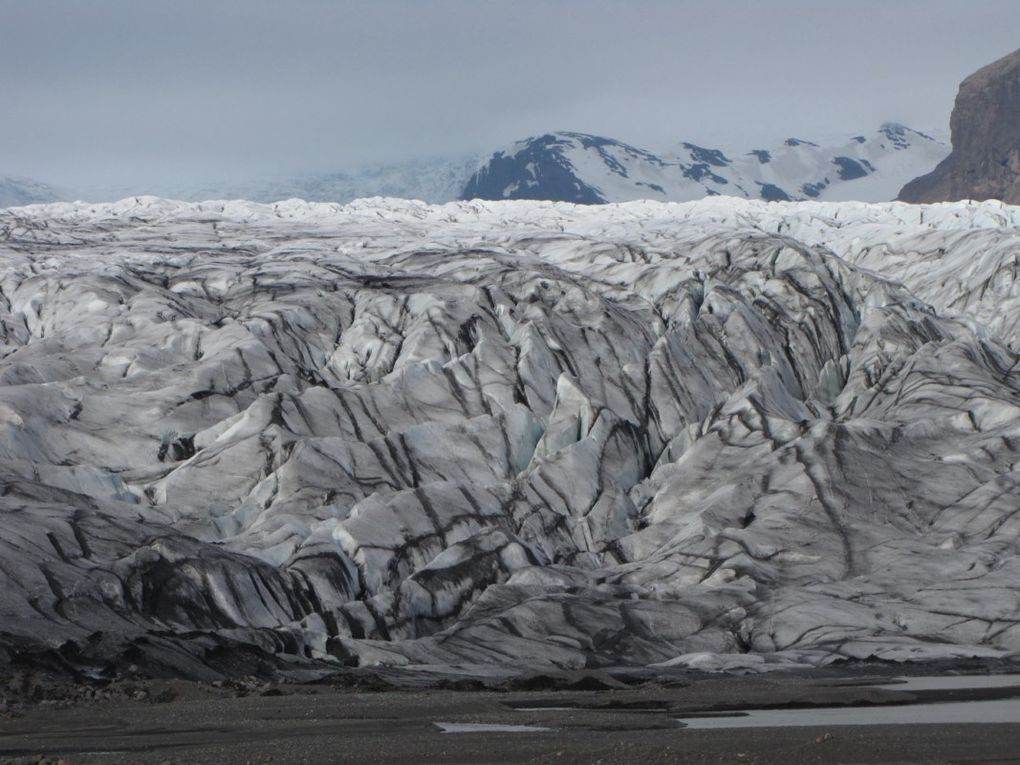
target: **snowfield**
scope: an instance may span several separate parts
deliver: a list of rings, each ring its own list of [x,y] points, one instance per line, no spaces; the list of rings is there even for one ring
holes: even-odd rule
[[[199,678],[290,665],[364,664],[555,667],[660,664],[742,669],[822,664],[846,657],[909,660],[1020,652],[1020,287],[1020,209],[987,202],[932,205],[759,202],[717,197],[684,205],[643,202],[591,207],[539,202],[420,203],[372,198],[347,205],[231,202],[188,204],[144,197],[107,205],[57,204],[0,210],[0,660],[95,668],[120,663]]]

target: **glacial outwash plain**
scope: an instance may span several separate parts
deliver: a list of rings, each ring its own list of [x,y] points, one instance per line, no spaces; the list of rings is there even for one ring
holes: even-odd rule
[[[111,204],[51,204],[0,211],[0,665],[95,677],[126,672],[210,681],[239,676],[311,678],[344,668],[387,667],[468,677],[629,667],[643,671],[804,669],[851,661],[1007,661],[1020,650],[1020,285],[1020,209],[995,202],[934,204],[774,203],[718,198],[683,204],[639,202],[592,207],[542,202],[464,202],[439,205],[374,198],[349,204],[215,202],[189,204],[142,197]]]

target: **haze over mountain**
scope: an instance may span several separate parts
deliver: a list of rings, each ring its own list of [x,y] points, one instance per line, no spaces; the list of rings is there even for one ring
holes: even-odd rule
[[[58,201],[71,199],[73,195],[66,191],[40,181],[28,178],[0,175],[0,207],[20,206],[25,205]]]
[[[612,139],[577,133],[548,134],[516,143],[507,150],[496,152],[467,182],[460,198],[555,200],[589,204],[644,199],[686,202],[707,196],[724,195],[778,201],[805,199],[884,201],[892,200],[903,183],[934,165],[948,153],[948,146],[927,135],[894,123],[886,123],[873,133],[857,134],[836,145],[823,146],[802,138],[787,138],[782,144],[730,153],[685,142],[672,151],[658,155]]]

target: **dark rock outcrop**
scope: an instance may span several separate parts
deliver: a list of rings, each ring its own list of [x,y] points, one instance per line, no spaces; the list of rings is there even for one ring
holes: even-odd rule
[[[1012,204],[1020,203],[1020,49],[979,70],[961,82],[951,118],[952,152],[934,171],[911,181],[900,192],[899,201],[924,202],[997,199]]]

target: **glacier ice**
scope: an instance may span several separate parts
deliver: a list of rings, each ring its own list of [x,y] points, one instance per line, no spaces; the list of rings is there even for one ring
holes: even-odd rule
[[[349,204],[219,202],[192,204],[142,197],[107,205],[51,204],[0,211],[0,662],[43,660],[77,667],[126,662],[193,676],[232,671],[245,656],[292,667],[310,664],[481,665],[544,667],[717,663],[752,666],[877,657],[897,660],[1008,654],[1020,650],[1020,412],[1017,209],[991,202],[932,205],[759,202],[720,198],[685,204],[637,202],[592,208],[541,202],[466,202],[437,206],[379,198]]]

